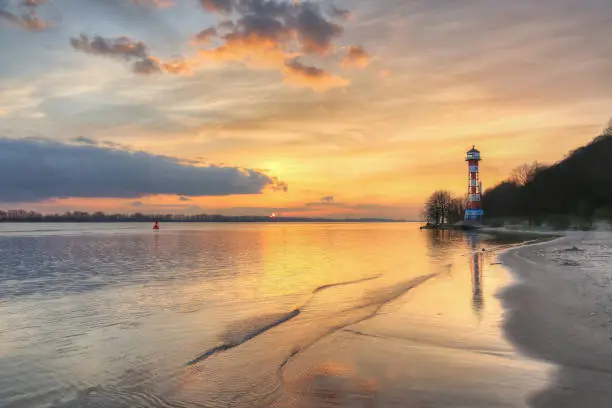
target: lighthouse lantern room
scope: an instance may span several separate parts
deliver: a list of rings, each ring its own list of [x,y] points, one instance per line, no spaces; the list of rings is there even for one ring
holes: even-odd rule
[[[481,159],[480,151],[473,146],[473,148],[467,152],[466,159],[465,159],[468,164],[468,190],[467,203],[464,220],[468,221],[482,221],[483,213],[481,202],[482,184],[479,175],[479,163]]]

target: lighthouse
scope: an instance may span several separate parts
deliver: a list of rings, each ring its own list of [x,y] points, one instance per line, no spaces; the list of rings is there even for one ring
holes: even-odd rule
[[[468,190],[467,203],[464,220],[466,221],[482,221],[483,213],[481,201],[482,186],[479,175],[479,163],[481,159],[480,151],[473,146],[473,148],[467,152],[466,159],[465,159],[468,164]]]

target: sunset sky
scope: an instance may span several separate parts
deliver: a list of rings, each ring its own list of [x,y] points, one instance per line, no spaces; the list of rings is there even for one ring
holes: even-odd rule
[[[612,3],[608,0],[344,0],[332,1],[235,0],[0,0],[0,209],[25,208],[48,212],[71,210],[170,213],[270,214],[278,210],[282,215],[416,218],[428,193],[441,187],[462,195],[466,189],[465,153],[474,144],[483,152],[482,175],[484,189],[504,179],[515,166],[536,160],[549,163],[562,159],[568,151],[597,137],[612,114]]]

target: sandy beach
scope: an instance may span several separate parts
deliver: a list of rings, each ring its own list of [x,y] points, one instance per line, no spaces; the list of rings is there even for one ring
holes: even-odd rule
[[[570,232],[565,236],[550,242],[522,247],[503,253],[499,259],[519,278],[519,283],[501,292],[500,296],[507,314],[504,320],[504,328],[508,339],[529,356],[559,365],[550,386],[531,397],[529,404],[535,407],[582,407],[595,408],[612,406],[612,305],[612,234],[608,232]]]

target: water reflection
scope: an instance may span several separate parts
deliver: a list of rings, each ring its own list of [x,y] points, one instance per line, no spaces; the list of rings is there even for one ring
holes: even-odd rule
[[[484,308],[483,283],[484,252],[480,250],[479,246],[480,242],[480,235],[473,233],[466,233],[466,240],[472,252],[470,263],[472,290],[472,307],[474,312],[479,319],[481,319]]]
[[[476,407],[514,406],[539,373],[522,360],[504,358],[512,351],[499,336],[500,304],[490,297],[484,312],[484,297],[506,283],[503,273],[488,273],[487,294],[483,293],[482,267],[485,255],[479,248],[501,244],[489,236],[453,231],[422,231],[410,224],[358,224],[190,225],[171,224],[154,234],[149,228],[113,235],[93,228],[89,235],[61,233],[55,236],[0,236],[0,328],[0,402],[15,395],[9,405],[15,408],[94,406],[104,408],[143,406],[266,408],[341,406],[349,407],[464,406]]]

